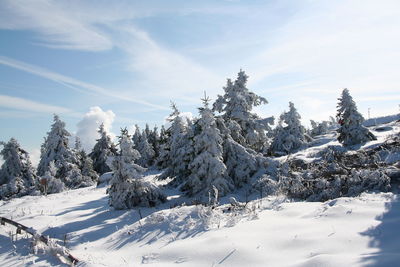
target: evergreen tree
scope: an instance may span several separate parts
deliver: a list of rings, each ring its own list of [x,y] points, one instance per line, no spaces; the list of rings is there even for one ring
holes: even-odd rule
[[[222,134],[223,142],[223,154],[224,162],[227,168],[227,172],[229,176],[233,181],[236,187],[238,188],[248,183],[253,175],[263,167],[259,159],[259,158],[263,158],[262,156],[257,154],[254,150],[247,148],[241,145],[232,138],[230,129],[226,127],[223,119],[219,118],[216,121],[218,128]]]
[[[101,124],[98,131],[100,137],[97,141],[92,151],[89,155],[93,162],[93,169],[100,175],[101,175],[107,172],[112,171],[111,170],[107,164],[107,161],[109,157],[114,156],[117,152],[117,150],[111,140],[110,136],[108,136],[104,128],[104,124]]]
[[[248,78],[244,71],[240,70],[237,79],[233,82],[229,79],[227,80],[227,84],[224,88],[225,93],[223,96],[219,95],[213,106],[213,110],[223,114],[222,116],[226,122],[227,127],[230,129],[232,138],[241,145],[251,148],[257,151],[263,151],[268,145],[268,140],[267,136],[271,131],[270,125],[272,125],[274,121],[273,117],[262,119],[256,114],[251,112],[254,107],[268,103],[266,99],[257,95],[249,90],[246,86]]]
[[[139,165],[143,166],[144,167],[148,167],[152,165],[154,160],[155,153],[153,148],[151,144],[148,141],[146,131],[143,131],[142,135],[141,135],[139,140],[139,144],[136,145],[136,147],[139,152],[141,156],[141,157],[138,161]]]
[[[349,146],[364,143],[371,140],[376,140],[376,137],[365,127],[361,124],[365,121],[363,117],[357,110],[356,104],[350,94],[348,89],[343,89],[341,97],[337,100],[339,100],[338,106],[337,117],[340,127],[338,130],[339,135],[337,140],[345,146]]]
[[[135,131],[132,137],[132,140],[135,148],[137,148],[137,146],[140,142],[140,140],[142,135],[139,127],[136,123],[135,125]]]
[[[94,183],[91,178],[82,174],[79,165],[79,158],[76,152],[68,146],[68,138],[70,134],[65,128],[65,123],[59,119],[58,115],[54,115],[54,122],[41,148],[41,156],[38,168],[38,176],[44,176],[49,169],[50,163],[53,161],[57,171],[54,177],[60,179],[68,188],[78,188],[93,185]]]
[[[310,135],[314,137],[315,136],[322,135],[328,133],[329,129],[329,123],[328,121],[316,122],[314,120],[310,120],[311,126],[311,130],[309,131]]]
[[[159,144],[159,154],[156,160],[156,166],[162,169],[167,167],[167,165],[168,167],[170,146],[169,147],[170,132],[168,132],[165,128],[163,124],[161,127],[160,133]]]
[[[157,126],[154,127],[154,128],[150,133],[148,137],[148,141],[151,145],[154,151],[154,162],[159,157],[160,149],[160,137],[159,135]]]
[[[134,146],[130,137],[126,129],[122,129],[119,139],[120,153],[116,154],[111,163],[111,168],[114,173],[110,182],[111,186],[108,190],[110,205],[116,209],[128,209],[137,206],[148,206],[146,207],[154,206],[161,202],[165,201],[165,197],[155,185],[145,181],[142,178],[142,174],[146,169],[136,164],[135,161],[139,159],[140,155],[138,151],[134,149]]]
[[[160,153],[160,157],[163,161],[166,168],[163,173],[160,177],[162,179],[169,177],[173,178],[174,183],[178,184],[187,176],[188,172],[188,165],[192,158],[193,150],[193,146],[192,142],[193,134],[192,124],[190,123],[189,128],[188,126],[180,115],[179,111],[173,103],[172,105],[173,111],[168,120],[172,124],[166,131],[168,137],[167,142],[163,145]]]
[[[147,138],[150,136],[151,132],[151,131],[148,124],[146,123],[145,127],[144,132],[145,133]]]
[[[182,189],[184,190],[190,195],[200,194],[206,196],[211,193],[213,193],[214,187],[217,193],[222,196],[225,195],[233,189],[233,182],[227,174],[227,170],[225,165],[223,162],[222,140],[221,135],[217,127],[215,119],[212,111],[208,106],[209,100],[206,96],[203,100],[204,104],[204,107],[199,109],[201,117],[197,122],[199,132],[194,137],[194,159],[190,162],[189,167],[191,173]]]
[[[36,190],[38,179],[34,172],[34,169],[31,164],[28,153],[22,149],[16,139],[12,138],[6,143],[1,141],[0,144],[4,146],[0,153],[4,160],[4,162],[1,167],[0,174],[0,199],[6,199],[14,197],[17,197],[34,193]]]
[[[274,138],[270,148],[273,154],[279,154],[277,155],[287,154],[291,153],[301,148],[305,144],[307,143],[307,137],[305,133],[305,128],[302,126],[300,121],[301,117],[294,106],[293,102],[289,102],[289,111],[281,114],[280,119],[278,125],[275,130]]]
[[[93,162],[92,160],[87,154],[84,150],[81,145],[80,139],[76,136],[75,151],[75,152],[78,158],[78,166],[81,172],[82,176],[89,177],[92,181],[97,183],[99,176],[93,167]]]

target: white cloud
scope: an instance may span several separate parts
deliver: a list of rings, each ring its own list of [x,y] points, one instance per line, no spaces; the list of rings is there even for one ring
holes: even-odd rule
[[[73,112],[69,109],[62,107],[51,105],[40,103],[22,98],[15,97],[3,95],[0,95],[0,107],[12,109],[32,112],[47,113],[59,113],[63,114],[68,113],[77,115],[77,113]]]
[[[30,158],[31,162],[34,167],[37,167],[40,161],[40,156],[41,154],[40,149],[36,148],[35,149],[31,149],[29,153]]]
[[[78,122],[76,135],[80,138],[82,145],[85,150],[89,152],[93,147],[99,137],[98,132],[97,132],[100,125],[103,123],[105,129],[107,133],[113,136],[111,133],[112,124],[116,115],[110,110],[104,111],[99,107],[91,107],[89,111],[84,116],[82,120]]]
[[[0,9],[0,28],[11,29],[27,29],[34,30],[40,33],[41,41],[46,46],[57,48],[96,51],[104,50],[112,48],[112,43],[110,39],[94,26],[81,23],[79,19],[70,18],[72,14],[69,13],[70,10],[56,1],[39,0],[37,1],[25,1],[14,0],[3,2]]]
[[[148,33],[138,28],[133,22],[133,18],[165,13],[171,13],[185,15],[192,13],[230,13],[240,12],[239,8],[230,9],[222,6],[217,6],[210,8],[205,8],[200,5],[194,4],[189,8],[182,8],[180,4],[172,4],[167,7],[158,7],[150,4],[146,5],[138,5],[131,2],[109,5],[67,2],[59,1],[40,0],[27,3],[23,1],[6,1],[0,11],[0,28],[13,29],[28,29],[38,33],[45,46],[61,49],[71,49],[96,51],[109,49],[116,47],[127,53],[129,60],[128,69],[135,73],[136,77],[132,82],[132,87],[141,89],[142,98],[152,99],[152,101],[143,101],[129,97],[132,91],[131,87],[125,90],[125,94],[120,93],[111,95],[107,90],[60,75],[41,69],[21,65],[22,62],[10,62],[10,59],[0,60],[4,64],[24,70],[61,83],[76,90],[85,89],[94,92],[99,92],[104,95],[145,105],[158,109],[169,109],[153,104],[155,99],[173,98],[185,103],[189,102],[198,103],[198,98],[193,96],[193,91],[200,94],[204,90],[208,90],[220,87],[223,79],[206,68],[177,52],[162,46],[153,40]]]
[[[223,83],[223,79],[214,73],[199,64],[184,56],[174,51],[169,50],[156,43],[147,33],[130,24],[123,26],[114,26],[114,30],[123,33],[121,38],[115,41],[116,46],[127,52],[130,57],[130,70],[138,74],[140,80],[136,81],[143,90],[144,95],[169,98],[173,95],[174,100],[178,99],[198,103],[203,91],[220,87],[221,83]],[[193,93],[198,93],[198,96],[193,97]]]
[[[0,55],[0,64],[1,64],[33,74],[53,81],[63,85],[74,90],[87,92],[92,93],[101,94],[101,95],[117,99],[147,106],[160,110],[167,110],[168,108],[135,98],[120,93],[115,91],[111,91],[99,86],[88,83],[60,74],[29,64],[6,57]]]

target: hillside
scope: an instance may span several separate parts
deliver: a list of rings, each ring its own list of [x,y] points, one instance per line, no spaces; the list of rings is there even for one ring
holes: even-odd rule
[[[177,190],[167,189],[169,201],[156,208],[146,208],[118,211],[109,208],[106,187],[91,187],[43,196],[29,196],[0,202],[0,215],[17,221],[57,240],[60,245],[65,245],[75,257],[80,258],[80,266],[135,266],[143,264],[151,266],[237,266],[394,266],[400,259],[400,235],[397,230],[400,222],[400,205],[398,199],[398,184],[393,184],[390,193],[368,192],[355,197],[343,197],[323,202],[311,202],[297,201],[278,195],[258,199],[255,194],[244,207],[244,192],[230,195],[221,200],[223,204],[214,209],[198,205],[191,205],[190,200],[180,195]],[[20,234],[17,241],[12,242],[8,233],[16,229],[6,226],[0,226],[0,261],[3,266],[52,266],[61,264],[59,260],[37,246],[33,249],[29,240]],[[295,154],[290,158],[310,162],[318,160],[319,151],[338,144],[333,132],[316,139],[312,146]],[[358,148],[358,152],[385,143],[387,137],[399,132],[400,127],[397,121],[371,128],[378,139]],[[235,206],[228,203],[231,196],[242,202]],[[158,173],[150,171],[145,179],[153,180]],[[285,162],[287,157],[276,158],[276,162]],[[394,151],[392,158],[400,155],[400,151]],[[34,249],[39,249],[36,254],[32,253]]]

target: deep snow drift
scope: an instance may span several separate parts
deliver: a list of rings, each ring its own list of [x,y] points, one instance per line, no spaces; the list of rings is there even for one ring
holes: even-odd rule
[[[155,208],[145,208],[117,211],[109,208],[106,187],[89,187],[45,196],[28,196],[8,201],[0,201],[0,215],[14,220],[58,240],[59,244],[67,246],[74,256],[80,259],[82,266],[135,266],[143,264],[151,266],[235,266],[396,266],[400,260],[400,233],[398,229],[400,222],[400,204],[397,193],[364,193],[357,197],[344,197],[324,202],[293,202],[281,196],[272,196],[251,201],[244,207],[234,207],[229,204],[222,205],[214,209],[193,204],[173,190],[166,191],[169,201]],[[17,241],[12,242],[9,236],[11,231],[15,232],[15,228],[0,225],[0,266],[52,266],[61,264],[59,260],[48,253],[42,254],[40,250],[34,255],[32,245],[24,235],[19,235]],[[314,146],[293,155],[309,162],[314,160],[319,151],[330,145],[338,144],[331,133],[315,141]],[[386,136],[400,131],[397,123],[388,123],[373,131],[379,140],[370,142],[360,148],[370,147],[383,142]],[[158,173],[151,173],[144,179],[153,180]],[[243,201],[243,196],[236,194],[237,199]],[[225,203],[229,202],[230,195],[225,198]],[[276,160],[285,160],[284,156]]]

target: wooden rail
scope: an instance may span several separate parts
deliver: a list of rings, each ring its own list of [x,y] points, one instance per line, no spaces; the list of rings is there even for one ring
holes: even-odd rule
[[[49,241],[48,237],[45,236],[40,234],[40,236],[33,228],[29,228],[21,224],[7,218],[1,217],[0,216],[0,221],[1,225],[5,225],[5,223],[15,226],[17,229],[17,234],[21,234],[21,231],[24,231],[29,234],[33,236],[38,236],[40,240],[41,241],[47,245],[48,245]],[[73,263],[71,264],[75,264],[79,262],[79,260],[73,256],[68,252],[67,253],[67,258]]]

